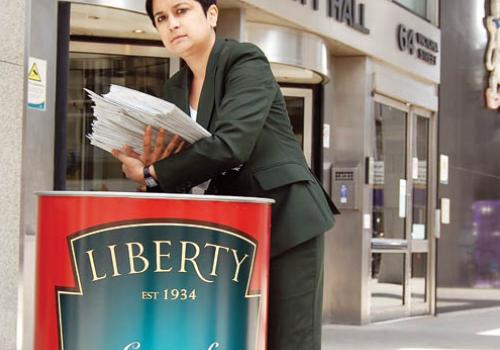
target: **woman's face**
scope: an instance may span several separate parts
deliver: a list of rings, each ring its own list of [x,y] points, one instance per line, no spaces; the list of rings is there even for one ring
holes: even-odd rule
[[[215,34],[213,29],[216,25],[218,12],[217,8],[214,4],[209,8],[206,15],[200,3],[194,0],[153,0],[153,11],[156,27],[167,50],[180,57],[186,57],[202,49],[211,42],[211,36]]]

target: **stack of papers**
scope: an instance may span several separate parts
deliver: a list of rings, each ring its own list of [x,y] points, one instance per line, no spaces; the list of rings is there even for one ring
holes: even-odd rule
[[[95,119],[92,124],[92,132],[88,136],[91,144],[110,153],[114,149],[120,149],[125,145],[129,145],[139,154],[143,154],[143,141],[145,130],[148,125],[152,126],[153,130],[152,145],[155,145],[156,135],[161,127],[166,131],[166,137],[165,144],[167,144],[175,134],[179,135],[182,139],[191,144],[202,138],[211,136],[211,134],[175,105],[166,101],[144,93],[117,85],[110,85],[110,92],[101,96],[88,89],[84,89],[95,104],[93,107]]]

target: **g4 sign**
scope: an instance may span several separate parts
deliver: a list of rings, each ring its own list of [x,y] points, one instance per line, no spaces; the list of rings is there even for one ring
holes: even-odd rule
[[[408,30],[404,25],[400,25],[399,24],[397,34],[398,32],[398,45],[400,50],[403,51],[407,51],[412,55],[414,54],[415,46],[415,34],[413,30]]]
[[[438,43],[432,40],[420,33],[408,28],[404,25],[400,24],[397,29],[397,40],[398,46],[401,51],[407,51],[410,55],[414,55],[416,51],[417,58],[424,61],[429,64],[436,65],[437,59],[436,53],[439,53]]]

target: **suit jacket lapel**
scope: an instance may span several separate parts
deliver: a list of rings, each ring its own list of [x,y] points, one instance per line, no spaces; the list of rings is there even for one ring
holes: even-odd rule
[[[211,51],[207,65],[205,76],[198,107],[197,118],[197,122],[202,126],[207,129],[209,128],[212,116],[213,109],[215,101],[214,99],[215,93],[215,78],[217,67],[218,58],[225,41],[222,39],[216,38],[215,44]]]
[[[189,77],[191,73],[187,67],[182,67],[179,73],[181,75],[176,83],[177,84],[169,84],[167,82],[165,94],[165,99],[168,101],[173,103],[187,114],[189,115],[189,83],[190,79]]]
[[[217,38],[211,52],[207,65],[205,77],[198,106],[197,117],[197,122],[206,129],[208,129],[210,124],[214,105],[215,87],[215,78],[217,67],[217,63],[220,52],[224,45],[225,40]],[[175,84],[167,85],[166,99],[174,103],[187,114],[190,115],[189,102],[189,97],[192,74],[188,66],[181,68],[180,76]]]

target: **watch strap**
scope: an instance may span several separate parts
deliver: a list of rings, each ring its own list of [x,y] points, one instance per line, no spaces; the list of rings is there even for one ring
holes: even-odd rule
[[[149,168],[151,166],[145,166],[143,169],[143,173],[145,182],[147,187],[149,188],[153,188],[158,186],[159,184],[154,178],[151,174]]]

